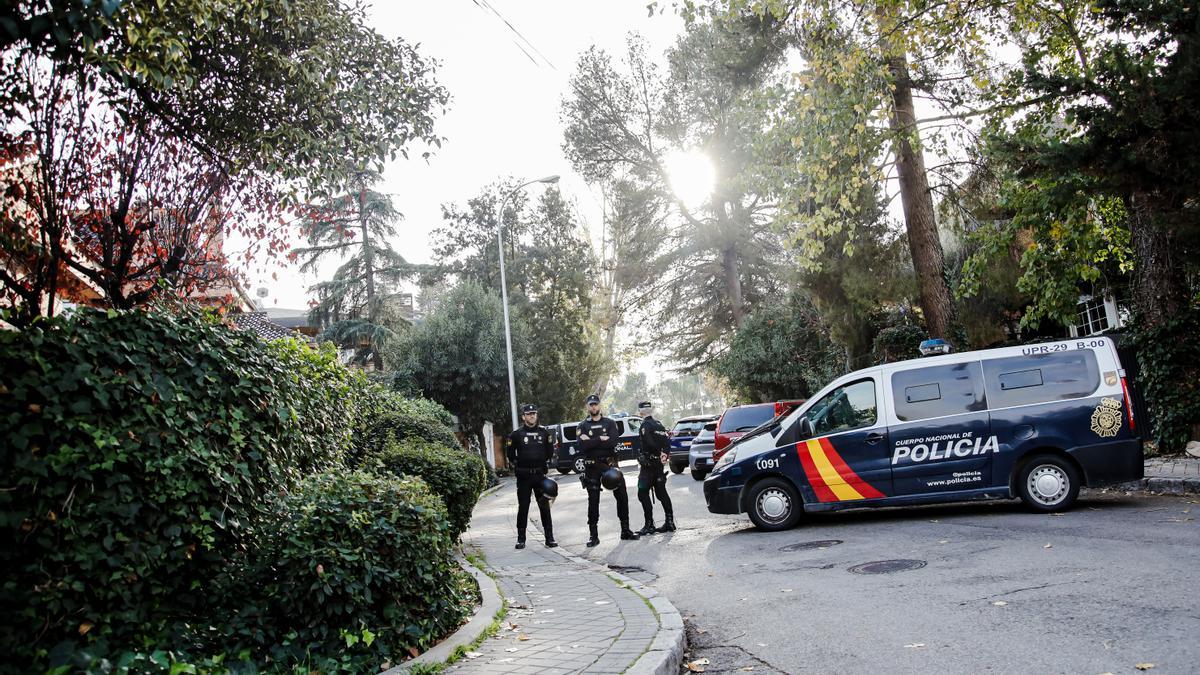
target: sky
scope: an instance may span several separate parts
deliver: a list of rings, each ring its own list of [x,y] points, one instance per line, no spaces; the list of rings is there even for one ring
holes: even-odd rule
[[[410,146],[410,159],[387,164],[379,190],[392,194],[396,208],[405,215],[393,246],[410,262],[431,262],[431,232],[441,225],[441,204],[453,202],[464,203],[486,185],[506,175],[530,180],[550,175],[562,175],[560,189],[592,232],[599,232],[599,195],[574,174],[562,151],[563,129],[559,117],[560,104],[579,55],[593,44],[619,55],[631,30],[647,39],[652,54],[661,54],[682,30],[682,20],[668,9],[649,17],[646,0],[478,0],[443,0],[432,2],[377,1],[369,12],[373,27],[384,35],[416,45],[423,56],[439,61],[437,78],[453,98],[434,129],[446,141],[427,162],[420,158],[423,146]],[[250,293],[266,288],[265,306],[300,309],[308,306],[307,286],[332,273],[339,263],[330,260],[317,274],[301,275],[296,269],[273,267],[265,273],[252,273]],[[536,184],[526,189],[531,198],[545,188]],[[529,42],[524,42],[505,24],[506,19]]]

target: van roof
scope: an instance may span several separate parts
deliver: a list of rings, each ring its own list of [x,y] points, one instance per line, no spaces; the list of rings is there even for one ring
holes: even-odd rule
[[[942,355],[916,358],[893,362],[862,369],[854,372],[867,372],[881,369],[888,372],[916,366],[920,367],[958,363],[963,361],[992,359],[1028,355],[1031,348],[1062,343],[1086,343],[1085,349],[1108,347],[1111,351],[1113,358],[1117,357],[1112,339],[1107,337],[1089,337],[1087,338],[1066,338],[1058,340],[981,350],[972,350]]]

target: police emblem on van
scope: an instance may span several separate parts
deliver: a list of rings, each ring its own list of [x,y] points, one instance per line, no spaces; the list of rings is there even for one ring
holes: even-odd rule
[[[1091,430],[1101,437],[1114,437],[1120,429],[1122,421],[1121,408],[1120,402],[1115,399],[1106,397],[1101,402],[1094,411],[1091,418]]]

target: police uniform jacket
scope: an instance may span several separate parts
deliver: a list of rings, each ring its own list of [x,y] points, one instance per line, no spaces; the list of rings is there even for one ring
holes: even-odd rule
[[[522,469],[538,469],[547,470],[552,461],[554,448],[554,436],[545,426],[535,426],[531,427],[522,425],[508,436],[506,447],[506,456],[511,466]]]
[[[666,428],[657,420],[651,416],[647,416],[643,420],[639,430],[640,444],[640,451],[639,462],[644,465],[661,466],[660,454],[669,452],[669,437]]]
[[[588,438],[579,440],[579,447],[584,450],[586,457],[592,459],[615,455],[618,441],[618,432],[616,424],[612,419],[603,416],[598,420],[594,421],[589,417],[578,424],[577,431],[579,437],[586,434]],[[608,436],[608,441],[601,440],[600,436]]]

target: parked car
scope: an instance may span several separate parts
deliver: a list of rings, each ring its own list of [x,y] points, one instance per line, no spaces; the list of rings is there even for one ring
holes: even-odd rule
[[[669,432],[670,442],[670,452],[669,469],[677,475],[689,466],[689,455],[690,447],[696,436],[703,430],[705,423],[717,421],[719,415],[700,415],[683,418],[677,421]]]
[[[697,481],[702,480],[710,473],[714,465],[713,457],[715,434],[718,424],[715,420],[704,424],[702,431],[695,437],[690,446],[688,466],[692,477]]]
[[[721,415],[715,435],[713,461],[719,461],[721,456],[732,442],[748,432],[763,424],[788,413],[803,404],[805,400],[789,400],[730,407]]]
[[[558,430],[559,439],[555,459],[555,468],[564,475],[573,471],[580,473],[584,472],[583,453],[578,446],[577,432],[578,422],[554,425]],[[614,417],[619,435],[617,453],[619,461],[635,459],[640,448],[640,441],[638,433],[642,420],[637,417]]]

